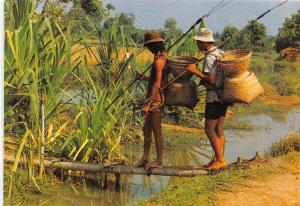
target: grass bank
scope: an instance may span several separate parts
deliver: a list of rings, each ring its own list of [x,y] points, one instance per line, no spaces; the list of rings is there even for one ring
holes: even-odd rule
[[[289,172],[293,172],[293,167],[285,165],[292,165],[296,162],[300,163],[300,133],[295,133],[297,134],[290,135],[278,143],[274,144],[266,155],[264,159],[249,164],[237,169],[231,169],[218,173],[210,175],[192,178],[180,178],[170,184],[160,195],[152,197],[146,201],[141,201],[136,204],[137,206],[168,205],[176,206],[187,205],[195,205],[199,206],[203,205],[213,205],[217,203],[218,199],[218,194],[225,192],[234,192],[238,187],[245,186],[247,181],[253,179],[269,177],[271,175],[277,175]]]

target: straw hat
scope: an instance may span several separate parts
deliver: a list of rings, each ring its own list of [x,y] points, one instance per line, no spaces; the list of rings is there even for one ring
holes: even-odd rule
[[[215,40],[213,36],[213,34],[211,30],[207,28],[199,28],[197,35],[193,37],[195,40],[205,42],[215,42]]]
[[[161,38],[160,34],[154,31],[148,31],[150,32],[146,32],[144,36],[144,46],[148,46],[146,45],[153,42],[161,42],[165,41]]]

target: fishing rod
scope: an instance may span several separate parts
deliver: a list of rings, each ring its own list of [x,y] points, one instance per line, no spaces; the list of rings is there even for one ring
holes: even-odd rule
[[[248,29],[255,23],[273,10],[283,5],[289,1],[287,0],[286,0],[266,11],[257,17],[255,20],[249,22],[252,22],[245,27],[239,31],[237,32],[232,36],[228,38],[220,44],[213,49],[209,51],[204,53],[204,57],[196,60],[199,62],[205,59],[207,55],[208,55],[213,52],[217,49],[223,46],[231,40]],[[177,76],[171,80],[164,86],[161,89],[161,91],[168,87],[171,84],[185,74],[188,70],[185,70]],[[153,98],[152,96],[150,97],[143,102],[145,103],[152,99]]]
[[[194,27],[202,21],[207,17],[208,17],[218,10],[226,5],[231,1],[233,1],[234,0],[230,0],[226,2],[223,0],[220,2],[210,10],[204,15],[197,20],[182,36],[170,46],[169,47],[166,51],[167,52],[169,52],[172,47],[173,47],[187,35],[190,31],[194,29]],[[124,95],[124,94],[130,87],[134,85],[137,80],[138,82],[138,79],[136,79],[130,83],[122,92],[122,93],[117,96],[105,109],[106,110],[108,110],[120,97]],[[150,64],[141,74],[141,76],[145,74],[152,66],[154,64]]]
[[[185,33],[181,35],[181,37],[177,39],[174,43],[170,45],[168,49],[166,51],[167,53],[178,43],[192,30],[193,30],[195,26],[201,22],[202,20],[210,15],[215,11],[220,8],[222,7],[218,7],[226,0],[222,0],[222,1],[217,4],[217,5],[207,12],[208,13],[204,15],[195,22]]]

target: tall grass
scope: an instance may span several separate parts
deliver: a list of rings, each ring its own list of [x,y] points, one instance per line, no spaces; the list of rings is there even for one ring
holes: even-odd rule
[[[30,0],[24,1],[8,1],[6,5],[8,18],[7,25],[5,32],[5,67],[4,71],[5,79],[5,129],[6,134],[12,134],[20,144],[16,157],[16,161],[12,170],[12,178],[18,167],[18,164],[22,156],[24,158],[28,168],[29,179],[34,180],[35,175],[33,162],[33,158],[37,156],[40,161],[40,176],[44,174],[43,161],[47,145],[51,145],[54,140],[62,134],[66,124],[54,129],[49,124],[50,120],[62,112],[64,104],[69,99],[65,96],[58,97],[58,93],[64,93],[65,89],[62,84],[67,75],[71,73],[78,65],[70,62],[70,54],[71,43],[68,39],[68,32],[54,21],[46,17],[37,15],[35,9],[34,1]]]
[[[135,54],[125,55],[122,59],[118,58],[121,47],[129,49],[134,46],[132,40],[126,36],[126,32],[117,22],[113,22],[109,29],[101,32],[100,43],[95,51],[90,51],[89,55],[97,57],[98,65],[93,68],[87,66],[86,56],[80,56],[71,59],[73,53],[72,46],[79,43],[72,40],[67,27],[62,28],[56,21],[39,14],[35,13],[35,5],[33,0],[20,1],[12,0],[6,2],[6,14],[7,18],[5,34],[5,67],[4,71],[5,79],[5,134],[13,137],[19,144],[15,157],[15,162],[12,168],[10,186],[8,194],[9,198],[14,192],[14,175],[18,170],[20,159],[24,160],[28,178],[40,190],[35,179],[37,175],[44,177],[43,159],[46,154],[57,156],[61,155],[76,160],[101,162],[112,159],[121,155],[120,146],[121,140],[131,137],[134,132],[128,121],[131,116],[128,110],[128,106],[131,99],[128,92],[109,109],[105,110],[107,106],[123,89],[124,84],[133,76]],[[65,82],[70,76],[77,81],[77,87],[71,87]],[[65,115],[71,116],[67,121],[60,125],[55,121]],[[37,157],[40,162],[39,173],[36,172],[33,162]]]

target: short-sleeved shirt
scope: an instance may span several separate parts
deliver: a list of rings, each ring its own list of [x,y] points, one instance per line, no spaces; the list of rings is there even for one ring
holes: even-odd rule
[[[219,70],[218,66],[217,62],[216,62],[219,57],[221,57],[224,52],[223,51],[219,49],[214,49],[217,47],[212,47],[212,48],[207,51],[207,52],[211,51],[205,58],[204,63],[204,67],[203,72],[208,73],[217,72],[218,68]],[[216,87],[213,85],[206,82],[205,81],[205,86],[207,90],[206,95],[206,102],[220,102],[220,100],[215,89]]]

